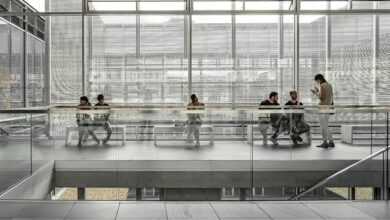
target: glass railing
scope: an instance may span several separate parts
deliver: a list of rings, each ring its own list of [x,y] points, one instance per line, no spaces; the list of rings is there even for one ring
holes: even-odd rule
[[[308,189],[327,177],[389,145],[389,106],[338,106],[330,107],[307,106],[300,108],[277,107],[260,109],[256,106],[231,109],[219,106],[207,106],[203,109],[168,106],[161,108],[151,106],[145,107],[112,106],[108,108],[97,108],[83,109],[63,106],[37,109],[0,110],[0,164],[0,191],[5,192],[30,176],[45,163],[54,161],[55,165],[51,190],[53,199],[97,199],[105,198],[111,200],[133,199],[148,200],[158,199],[163,200],[288,200]],[[388,151],[379,155],[333,179],[299,198],[312,200],[329,199],[387,199],[383,190],[388,184]],[[324,135],[334,143],[321,146]],[[100,196],[101,191],[109,188],[110,196]],[[73,192],[73,196],[61,196]],[[322,129],[327,123],[329,129]]]

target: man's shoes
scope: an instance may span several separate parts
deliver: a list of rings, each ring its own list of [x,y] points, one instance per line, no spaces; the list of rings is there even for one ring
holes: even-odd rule
[[[333,141],[331,142],[329,142],[328,147],[333,148],[335,147],[335,145]]]
[[[102,142],[103,145],[108,144],[106,143],[110,140],[108,139],[104,139]]]
[[[322,144],[317,146],[317,147],[322,148],[323,148],[327,149],[329,146],[327,142],[323,142]]]
[[[299,142],[303,142],[303,139],[298,135],[294,138]]]
[[[273,136],[270,138],[270,140],[273,144],[274,145],[278,145],[277,139]]]

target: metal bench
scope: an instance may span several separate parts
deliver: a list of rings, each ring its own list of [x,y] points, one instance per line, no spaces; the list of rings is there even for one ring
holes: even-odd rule
[[[126,125],[111,125],[111,127],[113,131],[114,134],[116,132],[114,131],[119,131],[119,132],[121,135],[122,146],[124,146],[126,142]],[[77,126],[73,126],[71,127],[67,127],[66,129],[65,144],[67,147],[69,143],[69,139],[71,132],[77,132],[79,131],[79,127]],[[94,131],[98,130],[99,129],[103,129],[103,126],[95,126]]]
[[[256,132],[260,132],[260,136],[262,137],[259,139],[265,141],[263,142],[268,142],[268,137],[272,135],[269,131],[271,126],[269,125],[266,132],[266,134],[264,137],[262,134],[260,126],[257,123],[256,125],[250,126],[248,126],[247,131],[247,143],[249,144],[253,144],[256,139],[255,137],[258,133]],[[309,144],[310,145],[312,140],[311,133],[310,131],[305,133],[306,134],[306,138],[305,143]],[[288,139],[290,140],[290,136]],[[282,133],[281,136],[283,135]],[[265,140],[263,139],[266,138]]]
[[[345,125],[341,125],[341,136],[342,142],[349,144],[353,144],[357,145],[362,144],[369,144],[371,143],[379,145],[387,143],[386,142],[386,138],[387,126],[384,124],[351,124],[347,125],[343,124]]]

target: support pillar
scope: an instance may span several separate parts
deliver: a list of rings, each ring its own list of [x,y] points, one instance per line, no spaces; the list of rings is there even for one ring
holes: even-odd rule
[[[141,201],[142,199],[142,188],[136,188],[136,201]]]
[[[77,189],[77,198],[80,202],[81,199],[82,201],[85,200],[85,188],[81,187],[80,187],[78,188]]]
[[[239,188],[239,195],[240,201],[245,201],[246,199],[247,193],[247,189],[245,188]]]

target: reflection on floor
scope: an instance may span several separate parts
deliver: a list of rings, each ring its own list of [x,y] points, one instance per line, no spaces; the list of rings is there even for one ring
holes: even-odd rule
[[[323,149],[315,147],[320,143],[314,140],[311,146],[304,145],[294,146],[287,142],[280,142],[279,146],[263,146],[260,142],[256,142],[253,146],[244,141],[216,141],[212,147],[206,141],[201,143],[201,146],[197,148],[190,144],[174,142],[171,143],[167,142],[162,146],[156,147],[152,141],[127,141],[125,146],[122,146],[120,141],[113,140],[105,145],[95,145],[92,141],[88,141],[84,146],[80,148],[76,146],[76,140],[73,140],[71,145],[65,147],[65,141],[60,139],[39,139],[32,142],[32,156],[33,160],[250,160],[253,152],[253,160],[358,160],[382,148],[379,147],[359,146],[348,145],[336,141],[336,148]],[[27,160],[30,156],[30,144],[29,140],[24,139],[14,140],[11,139],[6,141],[1,141],[0,154],[0,160]]]

